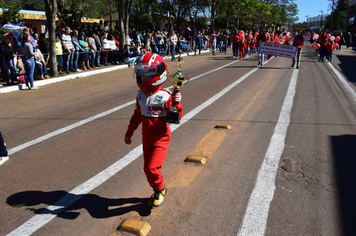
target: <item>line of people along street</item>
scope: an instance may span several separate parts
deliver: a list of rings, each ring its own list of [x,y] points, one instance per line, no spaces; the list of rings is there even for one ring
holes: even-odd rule
[[[142,28],[138,29],[130,28],[128,39],[129,44],[125,45],[123,51],[120,50],[120,30],[117,24],[111,34],[106,22],[101,21],[97,24],[77,25],[66,26],[62,25],[56,27],[56,49],[57,67],[59,74],[67,74],[84,70],[90,70],[97,67],[113,65],[124,63],[131,67],[145,52],[151,52],[161,55],[164,59],[173,61],[178,53],[187,53],[191,55],[199,55],[204,50],[210,49],[213,56],[217,53],[226,54],[228,49],[232,49],[233,59],[243,59],[248,55],[258,53],[258,66],[264,67],[264,55],[257,52],[261,42],[268,42],[284,44],[291,44],[298,47],[296,62],[291,63],[293,67],[299,68],[300,52],[304,45],[304,33],[295,34],[294,41],[290,42],[291,35],[287,32],[275,32],[271,33],[263,31],[255,32],[238,30],[230,31],[225,29],[211,32],[207,29],[192,29],[188,26],[183,28],[180,24],[168,33],[167,29]],[[49,79],[48,68],[48,44],[45,33],[39,33],[37,28],[32,29],[28,27],[21,32],[6,33],[1,36],[0,54],[1,60],[2,76],[7,85],[14,85],[20,83],[25,83],[27,89],[38,89],[34,84],[35,79]],[[320,46],[320,60],[332,60],[332,54],[336,46],[335,42],[329,38],[330,32],[316,32],[312,35],[321,35],[315,39]],[[338,45],[340,51],[342,43],[353,48],[356,40],[349,32],[345,38],[339,31],[339,35],[332,35],[341,39]],[[4,24],[23,26],[15,17],[12,23],[5,20]],[[272,55],[267,55],[268,60]]]

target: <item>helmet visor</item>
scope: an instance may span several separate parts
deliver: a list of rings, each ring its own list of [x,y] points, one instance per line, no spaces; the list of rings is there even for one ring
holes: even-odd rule
[[[144,83],[149,81],[154,78],[157,74],[157,65],[139,65],[135,67],[135,74],[138,83]]]

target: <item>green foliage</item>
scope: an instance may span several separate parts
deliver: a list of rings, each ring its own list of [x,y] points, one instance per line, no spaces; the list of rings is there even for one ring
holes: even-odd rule
[[[20,19],[19,16],[20,18],[19,12],[21,8],[21,4],[20,1],[15,0],[15,1],[4,0],[0,0],[0,9],[1,7],[3,11],[0,17],[0,23],[2,24],[4,20],[8,19],[11,23],[15,17]]]

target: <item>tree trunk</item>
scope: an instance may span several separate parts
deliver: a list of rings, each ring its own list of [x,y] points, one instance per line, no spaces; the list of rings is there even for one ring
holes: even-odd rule
[[[129,43],[127,37],[128,39],[129,31],[128,33],[129,27],[129,19],[132,2],[132,0],[118,0],[117,3],[118,14],[118,18],[121,30],[120,35],[120,50],[122,51],[124,50],[124,46]]]
[[[47,26],[49,34],[49,59],[50,75],[52,76],[56,76],[58,75],[57,64],[56,56],[55,37],[55,27],[57,11],[57,0],[44,0],[45,5],[47,22]]]

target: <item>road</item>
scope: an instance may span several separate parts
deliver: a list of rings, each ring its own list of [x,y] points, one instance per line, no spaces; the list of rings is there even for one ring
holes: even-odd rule
[[[146,204],[152,192],[143,173],[140,128],[134,134],[131,145],[124,144],[124,135],[134,108],[134,101],[137,91],[132,69],[127,68],[47,85],[33,91],[15,91],[0,95],[0,127],[11,154],[9,161],[0,166],[1,187],[0,192],[0,235],[132,235],[116,229],[127,218],[145,221],[152,226],[148,235],[355,235],[356,231],[356,170],[356,110],[354,69],[356,53],[349,48],[334,53],[333,64],[318,62],[314,49],[307,43],[302,55],[300,69],[291,69],[291,59],[279,57],[272,58],[261,68],[257,66],[256,54],[240,61],[233,59],[231,51],[213,56],[209,53],[184,57],[183,74],[191,77],[190,82],[181,89],[184,114],[181,125],[172,125],[172,138],[167,159],[162,170],[168,191],[165,201],[161,207],[150,210]],[[183,162],[190,155],[206,157],[206,165]],[[219,124],[229,124],[231,129],[215,128]],[[168,61],[169,71],[174,72],[175,63]],[[340,80],[334,71],[344,78]]]

